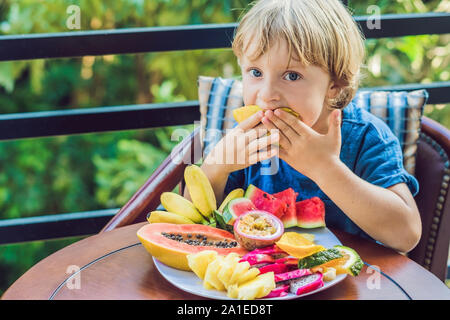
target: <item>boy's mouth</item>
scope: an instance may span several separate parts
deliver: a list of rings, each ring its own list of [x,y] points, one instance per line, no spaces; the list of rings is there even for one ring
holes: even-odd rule
[[[281,107],[280,109],[285,111],[295,116],[296,117],[301,119],[300,115],[298,113],[287,107]]]
[[[233,110],[233,116],[238,123],[239,123],[251,116],[253,114],[261,110],[265,111],[270,110],[275,111],[276,109],[280,109],[285,111],[293,115],[301,120],[302,120],[301,116],[296,112],[290,108],[286,107],[281,107],[272,109],[272,108],[263,109],[257,105],[246,105],[248,106],[241,107]]]
[[[288,107],[277,107],[279,108],[269,109],[266,110],[271,110],[274,112],[276,111],[274,110],[280,109],[289,113],[293,115],[297,118],[301,120],[302,120],[301,114],[300,116],[296,111],[295,111]]]
[[[275,112],[275,110],[280,109],[292,114],[293,115],[297,117],[300,117],[300,115],[296,112],[290,108],[288,107],[271,107],[263,108],[259,107],[264,111],[272,110],[270,111]]]

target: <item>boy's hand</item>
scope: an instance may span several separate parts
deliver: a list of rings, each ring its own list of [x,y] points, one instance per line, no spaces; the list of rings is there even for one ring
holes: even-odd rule
[[[205,160],[206,166],[213,165],[220,166],[220,170],[229,173],[245,168],[259,161],[265,160],[277,155],[279,148],[273,144],[279,142],[279,134],[275,131],[273,134],[265,135],[269,132],[261,122],[263,116],[263,112],[259,111],[229,131],[216,145],[208,155]]]
[[[292,115],[280,109],[276,109],[274,112],[270,110],[266,111],[262,122],[268,130],[278,129],[280,134],[280,144],[279,157],[285,161],[292,167],[313,180],[325,172],[339,160],[341,145],[341,129],[340,125],[341,119],[341,110],[334,110],[329,116],[329,124],[328,133],[324,135],[317,132],[308,126],[299,119]]]

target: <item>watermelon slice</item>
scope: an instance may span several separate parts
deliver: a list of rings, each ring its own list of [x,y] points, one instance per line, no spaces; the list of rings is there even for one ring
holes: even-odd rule
[[[296,201],[297,222],[298,220],[297,226],[304,228],[312,228],[325,227],[325,206],[322,200],[316,196],[312,198],[297,202]]]
[[[250,184],[247,189],[245,193],[244,197],[250,199],[256,207],[257,209],[269,212],[270,213],[281,219],[284,213],[286,208],[286,204],[285,202],[262,190],[251,184]]]
[[[273,194],[273,196],[281,200],[286,203],[286,208],[284,214],[281,219],[284,225],[284,228],[295,227],[298,223],[297,219],[296,206],[296,201],[298,194],[291,187],[280,192]]]
[[[225,207],[225,208],[222,215],[224,220],[226,224],[231,225],[233,225],[236,219],[241,215],[249,211],[255,210],[257,209],[250,199],[241,197],[243,198],[237,198],[230,201],[228,203]]]

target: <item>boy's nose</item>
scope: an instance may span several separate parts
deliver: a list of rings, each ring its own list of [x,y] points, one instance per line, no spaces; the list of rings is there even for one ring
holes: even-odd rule
[[[278,104],[280,100],[280,95],[278,91],[273,85],[269,84],[265,84],[260,88],[258,96],[259,100],[260,100],[258,104],[262,107],[260,108],[273,110],[279,107]]]

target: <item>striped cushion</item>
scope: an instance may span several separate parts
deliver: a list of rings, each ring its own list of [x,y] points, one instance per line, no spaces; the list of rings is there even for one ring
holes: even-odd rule
[[[215,78],[200,76],[198,82],[200,113],[201,113],[202,143],[202,147],[205,157],[211,149],[221,138],[226,129],[232,128],[236,122],[232,115],[232,110],[243,105],[242,92],[242,85],[241,81],[232,79]]]
[[[414,176],[415,168],[415,157],[417,149],[417,142],[419,135],[421,118],[428,95],[427,90],[420,90],[408,92],[402,91],[398,92],[392,91],[372,91],[365,89],[360,89],[352,101],[358,106],[370,112],[385,121],[400,142],[403,152],[405,169]],[[202,136],[202,147],[205,157],[211,149],[222,137],[226,130],[232,128],[236,123],[232,115],[232,110],[243,105],[241,80],[235,79],[228,79],[200,76],[198,83]]]
[[[428,98],[428,94],[426,90],[420,90],[408,92],[404,91],[373,91],[361,89],[356,95],[353,101],[356,105],[368,111],[382,119],[389,127],[394,134],[399,140],[403,153],[404,161],[403,161],[405,169],[414,176],[415,170],[415,166],[417,146],[417,141],[419,137],[421,117],[423,113],[423,108]]]

